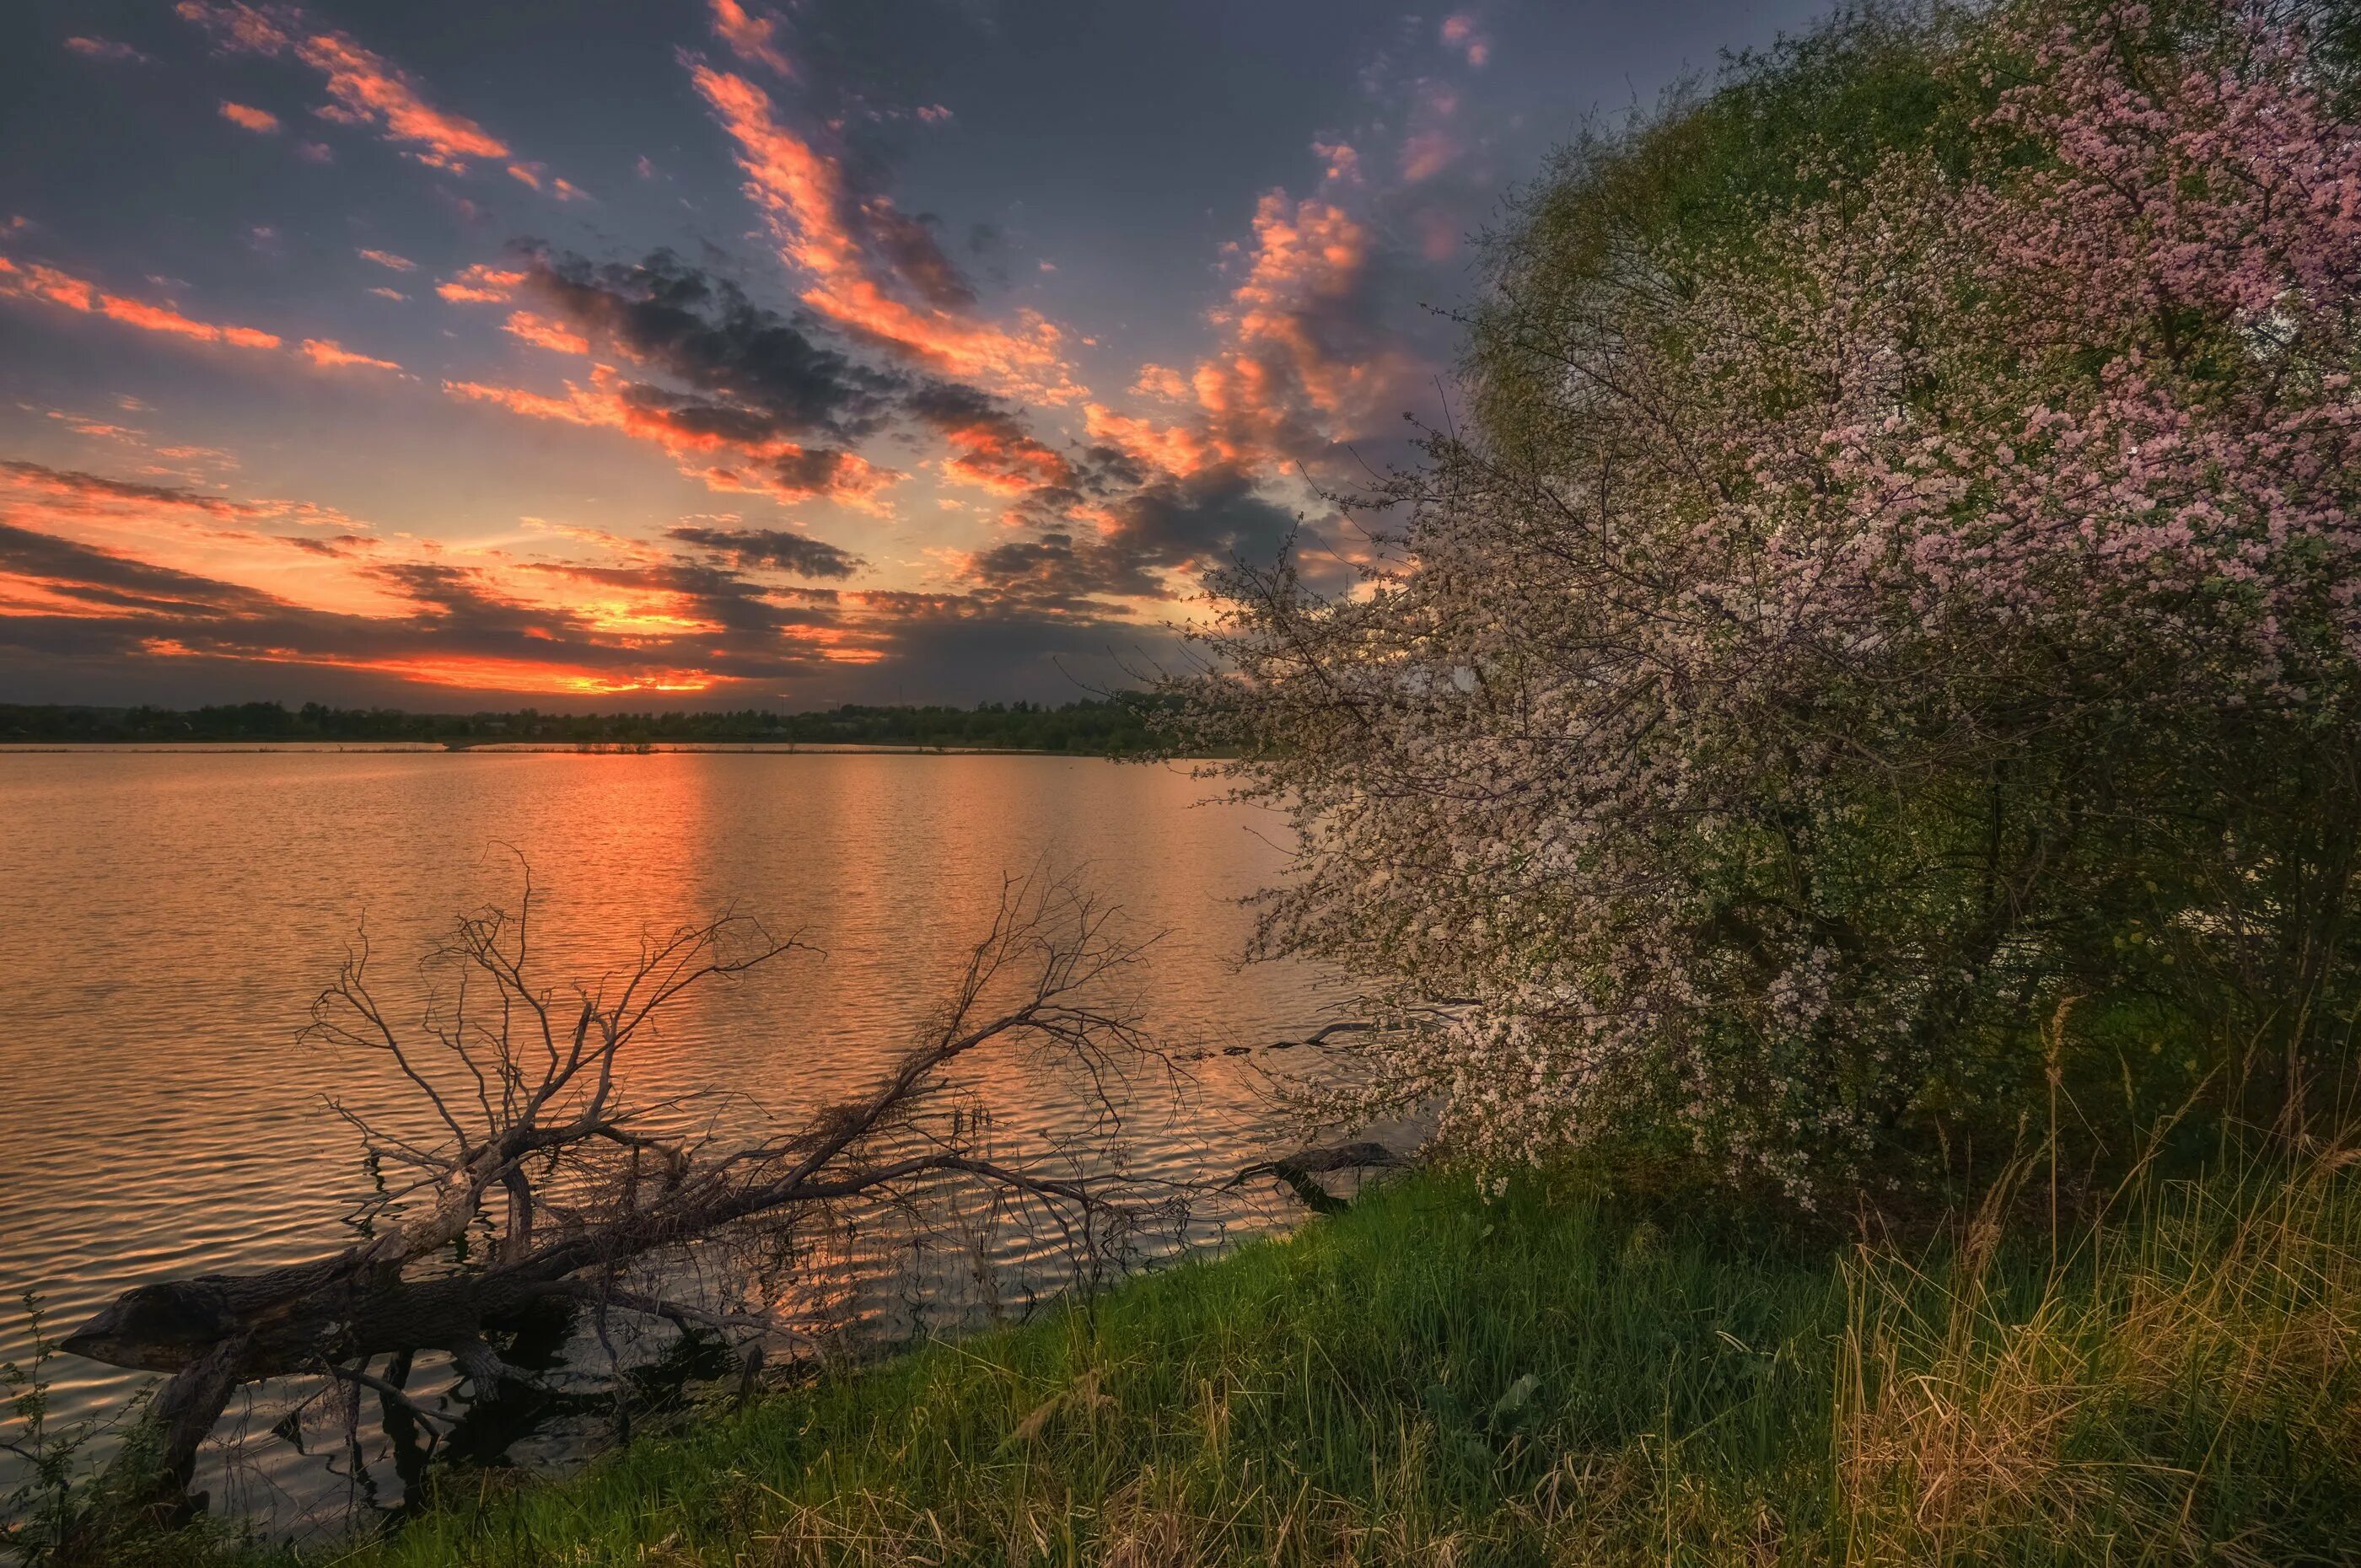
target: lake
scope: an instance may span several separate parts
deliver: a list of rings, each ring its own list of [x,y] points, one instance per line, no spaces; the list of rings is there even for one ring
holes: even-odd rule
[[[1302,965],[1237,965],[1252,916],[1237,901],[1282,868],[1286,826],[1268,812],[1205,801],[1214,787],[1176,770],[1053,757],[668,751],[646,755],[291,751],[0,753],[0,1288],[38,1291],[59,1332],[128,1286],[185,1273],[250,1268],[315,1255],[350,1239],[341,1218],[369,1188],[354,1137],[322,1104],[374,1072],[294,1038],[309,1005],[365,921],[388,1012],[417,1017],[426,992],[414,959],[462,910],[514,901],[521,857],[533,872],[542,981],[561,989],[626,962],[644,929],[668,930],[733,906],[825,949],[696,998],[637,1054],[631,1089],[648,1099],[719,1088],[787,1113],[862,1085],[895,1053],[994,911],[1004,875],[1043,863],[1071,870],[1159,938],[1137,977],[1137,1007],[1189,1068],[1126,1125],[1133,1168],[1182,1179],[1219,1173],[1271,1150],[1265,1074],[1298,1062],[1261,1049],[1334,1014],[1335,989]],[[964,1257],[922,1270],[887,1246],[843,1260],[829,1286],[851,1310],[873,1315],[982,1277],[1001,1306],[1058,1283],[1043,1241],[994,1216]],[[268,1398],[242,1415],[249,1434],[214,1497],[270,1521],[312,1517],[354,1485],[333,1454],[305,1456],[271,1436]],[[1069,1076],[1044,1067],[963,1083],[1010,1154],[1093,1125],[1098,1104]],[[62,1356],[53,1365],[60,1411],[69,1417],[120,1404],[141,1376]],[[1290,1217],[1274,1203],[1211,1206],[1167,1245],[1195,1247]],[[0,1332],[0,1358],[25,1354],[27,1323],[13,1310]]]

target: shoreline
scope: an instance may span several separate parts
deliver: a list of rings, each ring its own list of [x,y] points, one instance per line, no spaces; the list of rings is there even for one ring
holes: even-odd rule
[[[2361,1184],[2325,1162],[2287,1169],[2218,1168],[2191,1183],[2155,1182],[2109,1219],[2077,1230],[2062,1266],[2037,1225],[2009,1225],[1988,1255],[1948,1245],[1820,1246],[1533,1173],[1492,1194],[1466,1176],[1424,1170],[1367,1189],[1345,1212],[1056,1305],[1030,1321],[939,1341],[738,1403],[719,1390],[565,1479],[490,1485],[450,1471],[422,1510],[386,1535],[251,1546],[200,1560],[244,1568],[511,1568],[528,1541],[536,1563],[1286,1562],[1656,1563],[1676,1541],[1684,1561],[2102,1560],[2235,1541],[2266,1560],[2342,1561],[2361,1546],[2356,1470],[2336,1443],[2361,1391],[2349,1376],[2321,1382],[2307,1349],[2325,1323],[2361,1332],[2350,1253]],[[2330,1265],[2301,1300],[2273,1294],[2271,1254],[2240,1246],[2224,1213],[2264,1226],[2279,1248]],[[2260,1316],[2223,1321],[2224,1292]],[[2023,1427],[2056,1405],[2078,1422]],[[2174,1373],[2208,1366],[2236,1387]]]

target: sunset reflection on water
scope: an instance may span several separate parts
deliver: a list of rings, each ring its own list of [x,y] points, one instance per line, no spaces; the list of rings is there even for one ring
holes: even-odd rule
[[[56,1325],[68,1325],[124,1288],[167,1276],[292,1262],[342,1244],[341,1215],[368,1190],[353,1137],[322,1106],[325,1092],[385,1103],[388,1085],[293,1035],[364,921],[380,998],[396,1017],[419,1015],[427,990],[415,960],[462,910],[515,901],[522,861],[537,886],[533,939],[541,981],[562,990],[629,966],[641,937],[736,908],[819,948],[696,995],[634,1050],[630,1091],[642,1104],[720,1090],[678,1113],[744,1131],[864,1086],[906,1042],[996,908],[1004,877],[1041,864],[1070,870],[1156,941],[1126,983],[1156,1035],[1191,1060],[1181,1083],[1154,1072],[1124,1130],[1132,1168],[1149,1176],[1202,1177],[1266,1152],[1258,1054],[1232,1058],[1223,1047],[1302,1034],[1330,998],[1313,973],[1290,965],[1235,968],[1252,917],[1235,902],[1279,870],[1281,823],[1266,814],[1201,802],[1210,786],[1176,771],[1043,757],[696,753],[83,753],[0,756],[0,882],[7,899],[0,974],[0,1287],[41,1291]],[[920,1256],[901,1235],[860,1234],[785,1289],[801,1316],[884,1310],[916,1291],[1006,1307],[1057,1283],[1061,1265],[1029,1228],[953,1202]],[[1072,1074],[1005,1056],[961,1074],[957,1103],[1004,1153],[1036,1150],[1091,1131],[1103,1109]],[[121,1400],[133,1376],[67,1359],[57,1364],[60,1409],[69,1415]],[[291,1453],[260,1456],[267,1486],[302,1502],[319,1480]],[[8,1322],[0,1358],[23,1353],[24,1324]],[[1213,1241],[1235,1215],[1205,1219],[1189,1240]]]

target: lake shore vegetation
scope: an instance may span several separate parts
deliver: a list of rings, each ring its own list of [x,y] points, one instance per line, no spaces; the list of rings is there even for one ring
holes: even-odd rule
[[[1380,1186],[1298,1233],[1058,1306],[1031,1324],[925,1347],[734,1409],[724,1395],[556,1484],[498,1469],[444,1469],[424,1510],[375,1542],[250,1548],[214,1531],[152,1544],[148,1561],[277,1568],[540,1568],[555,1564],[1578,1563],[2342,1563],[2361,1541],[2361,1191],[2349,1149],[2291,1167],[2229,1166],[2196,1180],[2139,1177],[2092,1216],[2048,1229],[2039,1161],[2021,1166],[1987,1202],[1927,1237],[1842,1246],[1536,1172],[1492,1190],[1468,1176],[1417,1175]]]

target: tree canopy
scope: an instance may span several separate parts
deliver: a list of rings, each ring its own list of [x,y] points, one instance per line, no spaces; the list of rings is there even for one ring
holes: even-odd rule
[[[1418,1026],[1384,1037],[1345,1111],[1439,1102],[1444,1143],[1488,1163],[1608,1150],[1823,1208],[1918,1190],[1990,1167],[2059,1102],[2103,1145],[2191,1102],[2296,1135],[2348,1062],[2360,989],[2350,950],[2361,828],[2361,131],[2351,116],[2348,18],[2324,5],[2022,3],[1985,10],[1861,13],[1732,66],[1718,91],[1571,148],[1517,204],[1470,326],[1466,427],[1432,435],[1422,465],[1372,498],[1395,522],[1349,592],[1323,598],[1284,565],[1225,576],[1193,733],[1237,749],[1240,791],[1293,812],[1303,839],[1294,876],[1265,905],[1265,947],[1340,959]]]

